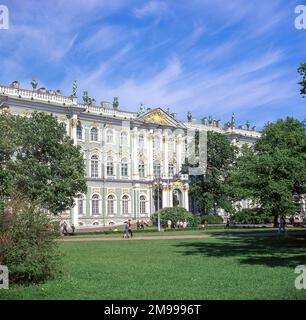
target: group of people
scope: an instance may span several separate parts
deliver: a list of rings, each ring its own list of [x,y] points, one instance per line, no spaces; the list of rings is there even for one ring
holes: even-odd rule
[[[130,218],[129,220],[125,222],[124,229],[124,233],[123,237],[126,238],[131,238],[129,239],[133,238],[132,225]]]
[[[61,226],[61,231],[63,235],[74,234],[75,232],[75,228],[74,224],[68,225],[68,224],[65,220],[64,222]]]
[[[184,228],[189,227],[189,223],[185,220],[186,221],[179,221],[175,222],[177,223],[173,222],[169,219],[167,222],[168,226],[169,229],[174,228]]]
[[[137,230],[144,230],[144,227],[149,225],[148,224],[148,223],[142,220],[141,221],[137,220],[136,226],[137,224]]]

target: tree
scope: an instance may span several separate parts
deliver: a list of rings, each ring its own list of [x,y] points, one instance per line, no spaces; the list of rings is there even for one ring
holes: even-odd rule
[[[306,94],[306,63],[302,63],[298,69],[297,72],[298,70],[298,72],[302,77],[301,81],[297,84],[301,85],[302,88],[300,89],[300,93],[304,98]]]
[[[237,150],[224,135],[212,131],[208,131],[207,136],[207,170],[204,175],[191,177],[190,193],[195,199],[202,212],[207,215],[213,211],[216,215],[218,207],[230,212],[232,208],[231,191],[226,185],[232,169],[235,158],[236,150]]]
[[[11,212],[0,210],[0,265],[8,265],[9,271],[10,282],[40,282],[55,277],[61,273],[62,255],[59,249],[58,244],[55,240],[60,234],[58,221],[54,221],[41,210],[28,202],[18,200],[9,204],[14,209]]]
[[[192,225],[194,224],[194,216],[184,208],[178,207],[174,207],[172,208],[164,208],[160,210],[160,214],[161,224],[163,226],[167,226],[168,224],[168,220],[171,220],[172,223],[176,223],[178,221],[186,221]],[[157,225],[158,217],[158,213],[156,212],[151,216],[151,220],[153,224]]]
[[[306,145],[305,124],[297,120],[288,117],[284,120],[280,119],[275,123],[270,123],[265,126],[261,137],[252,148],[243,147],[241,156],[237,160],[236,167],[231,176],[230,183],[235,191],[236,199],[241,199],[250,198],[259,203],[262,210],[274,217],[275,223],[278,216],[292,214],[299,210],[293,200],[296,196],[301,197],[306,191]]]
[[[4,114],[0,115],[0,200],[4,201],[8,198],[11,202],[16,199],[25,199],[56,214],[73,206],[73,198],[79,193],[85,193],[87,188],[86,185],[84,163],[79,147],[74,146],[72,141],[66,134],[65,128],[59,124],[55,116],[43,113],[33,112],[30,118]]]

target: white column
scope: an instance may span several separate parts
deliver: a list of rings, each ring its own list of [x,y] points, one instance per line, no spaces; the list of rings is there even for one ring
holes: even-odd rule
[[[168,141],[168,133],[169,132],[165,131],[163,137],[163,174],[166,179],[169,177],[169,172],[168,168],[169,164],[169,158]]]
[[[138,180],[139,178],[139,171],[138,154],[138,136],[137,131],[138,133],[138,128],[136,127],[133,128],[132,137],[132,179],[134,179]]]
[[[72,224],[76,227],[78,227],[79,220],[78,217],[78,201],[77,203],[78,199],[76,198],[74,198],[75,205],[74,206],[73,208],[72,206],[71,213],[71,224]]]
[[[152,215],[154,211],[153,198],[153,188],[150,184],[149,187],[149,198],[147,199],[149,202],[148,208],[149,206],[148,216],[151,217],[151,215]]]
[[[185,209],[189,211],[189,197],[188,192],[189,188],[188,184],[185,184],[183,188],[183,205]]]
[[[77,115],[74,114],[71,119],[71,137],[74,142],[74,145],[77,145],[77,124],[78,120],[77,119]]]
[[[181,171],[182,163],[182,134],[180,134],[177,136],[176,143],[176,150],[177,166],[177,172]]]
[[[169,207],[173,207],[173,187],[171,184],[169,187],[168,195]]]
[[[133,194],[134,206],[134,210],[133,214],[132,219],[136,219],[139,218],[140,214],[139,215],[140,207],[140,201],[139,192],[140,184],[136,183],[133,187]]]
[[[153,179],[153,130],[151,129],[147,138],[148,152],[148,175],[149,179]]]
[[[165,184],[163,184],[162,187],[162,207],[164,208],[169,206],[168,199],[168,186]]]

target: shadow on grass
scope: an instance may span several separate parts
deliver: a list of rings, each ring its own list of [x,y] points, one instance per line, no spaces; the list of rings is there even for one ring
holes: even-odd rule
[[[301,236],[279,237],[244,236],[238,237],[237,236],[220,238],[213,241],[206,241],[186,242],[175,245],[180,249],[180,253],[184,255],[203,255],[203,257],[234,257],[238,258],[241,264],[256,265],[263,265],[273,267],[283,266],[286,267],[295,267],[298,265],[306,265],[306,257],[305,253],[306,243],[306,235]]]

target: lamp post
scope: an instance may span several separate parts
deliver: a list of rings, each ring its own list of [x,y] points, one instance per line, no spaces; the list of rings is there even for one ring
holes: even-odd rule
[[[158,230],[160,233],[161,229],[160,212],[160,184],[161,182],[159,177],[157,178],[156,178],[154,183],[157,187],[157,205],[158,221]]]

